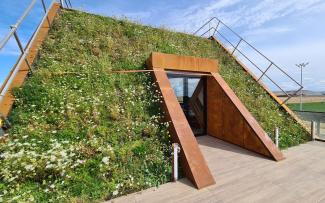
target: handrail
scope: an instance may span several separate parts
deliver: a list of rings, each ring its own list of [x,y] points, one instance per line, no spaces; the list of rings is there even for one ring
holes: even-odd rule
[[[69,9],[73,8],[72,7],[71,1],[69,0],[60,0],[61,7],[64,8],[64,3],[66,6],[65,7]]]
[[[193,33],[193,35],[195,35],[207,25],[213,20],[215,19],[220,20],[218,18],[214,17],[212,17],[212,18],[202,25],[198,30]]]
[[[227,25],[222,21],[216,17],[213,17],[205,23],[197,30],[192,34],[197,35],[203,30],[203,34],[198,35],[202,37],[204,36],[211,31],[214,33],[211,35],[217,39],[218,35],[229,44],[232,48],[229,52],[233,57],[235,52],[239,53],[240,54],[249,62],[262,73],[261,74],[258,78],[257,76],[257,81],[261,83],[261,79],[264,77],[268,79],[270,81],[286,95],[287,95],[287,99],[284,100],[283,103],[287,102],[291,97],[295,95],[302,89],[303,89],[303,86],[299,83],[291,76],[265,55],[251,44],[244,39],[236,32]],[[267,73],[272,67],[274,67],[278,70],[292,82],[297,85],[298,85],[298,90],[295,91],[294,94],[289,94],[274,81]],[[267,68],[263,71],[253,60],[253,59],[248,57],[244,52],[244,51],[239,49],[239,45],[241,44],[244,43],[247,45],[254,51],[259,55],[269,62],[269,64]],[[237,43],[234,45],[229,38],[228,38],[223,34],[222,34],[220,29],[220,24],[221,24],[229,31],[235,35],[238,39]],[[214,21],[217,21],[217,25],[215,27],[211,27],[211,23]],[[209,27],[205,30],[204,30],[207,25],[209,25]],[[219,40],[218,40],[221,44],[223,42]]]
[[[25,19],[30,13],[34,6],[37,1],[38,0],[31,0],[31,2],[30,3],[21,16],[14,25],[10,26],[10,29],[8,33],[3,39],[0,43],[0,51],[6,46],[11,37],[14,37],[17,44],[21,52],[21,53],[18,57],[15,63],[11,68],[8,75],[5,80],[0,87],[0,102],[2,101],[12,82],[14,78],[18,71],[17,67],[21,65],[23,61],[25,61],[28,67],[30,72],[32,72],[32,68],[30,63],[29,62],[26,57],[28,53],[31,46],[30,42],[34,40],[36,36],[35,34],[41,27],[45,20],[47,20],[50,27],[50,22],[48,18],[49,11],[46,7],[44,0],[41,0],[43,11],[44,9],[44,15],[41,21],[36,28],[25,47],[24,48],[17,33],[18,28]],[[60,0],[61,7],[64,7],[63,2],[67,3],[66,4],[66,8],[71,8],[72,6],[70,0]],[[51,8],[56,1],[57,3],[57,0],[52,0],[50,4]]]
[[[14,34],[20,25],[30,12],[34,6],[37,1],[38,0],[31,0],[31,2],[21,16],[17,21],[15,24],[10,26],[10,30],[8,33],[0,43],[0,50],[3,48]],[[72,5],[70,0],[59,0],[62,7],[64,7],[63,1],[65,3],[67,8],[72,8]],[[41,0],[42,6],[43,7],[45,14],[47,10],[45,4],[44,0]],[[54,1],[58,1],[56,0],[52,0],[51,5]]]
[[[29,13],[35,4],[36,2],[36,0],[32,0],[31,2],[20,18],[18,19],[15,25],[12,25],[10,31],[0,43],[0,50],[4,47],[9,40],[14,34],[22,22],[26,17]]]

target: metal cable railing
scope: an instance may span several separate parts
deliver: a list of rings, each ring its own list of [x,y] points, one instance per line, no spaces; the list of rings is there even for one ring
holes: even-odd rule
[[[44,0],[40,0],[41,2],[44,13],[44,15],[41,21],[36,28],[25,47],[24,48],[22,44],[19,36],[17,32],[18,29],[22,23],[31,12],[35,5],[38,0],[32,0],[28,6],[21,16],[14,25],[10,26],[10,29],[7,35],[1,40],[0,45],[0,51],[7,46],[10,39],[14,37],[16,43],[20,51],[20,55],[18,56],[17,60],[14,65],[10,68],[10,72],[3,83],[0,87],[0,102],[2,101],[12,82],[14,78],[18,71],[18,67],[24,62],[25,62],[30,72],[32,72],[32,68],[30,63],[26,57],[28,53],[31,46],[31,42],[35,39],[35,35],[39,30],[44,21],[46,20],[50,26],[50,21],[48,18],[49,8],[58,0],[52,0],[50,6],[47,8]],[[71,4],[70,0],[60,0],[61,7],[72,8],[72,4]]]
[[[60,3],[62,7],[65,7],[71,9],[72,7],[71,1],[69,0],[60,0]]]
[[[287,99],[284,99],[283,103],[287,102],[288,100],[302,90],[303,86],[300,84],[291,76],[284,70],[267,57],[251,44],[244,39],[238,34],[223,22],[219,18],[213,17],[201,26],[198,30],[192,34],[197,35],[204,37],[208,34],[207,38],[212,36],[227,49],[231,55],[235,57],[235,53],[242,57],[261,73],[259,76],[254,74],[253,71],[251,71],[257,79],[258,82],[261,82],[262,79],[267,79],[285,95]],[[297,87],[293,94],[288,94],[280,84],[276,82],[274,78],[273,78],[268,74],[272,68],[279,72],[281,76],[286,78],[290,82]],[[258,64],[256,58],[254,61],[254,57],[249,57],[245,50],[239,48],[245,45],[248,47],[256,54],[260,57],[266,62],[268,63],[265,70]],[[232,36],[226,36],[221,30],[225,31],[230,32]],[[234,37],[235,39],[235,43],[231,42]],[[237,60],[241,61],[239,57],[237,55]]]

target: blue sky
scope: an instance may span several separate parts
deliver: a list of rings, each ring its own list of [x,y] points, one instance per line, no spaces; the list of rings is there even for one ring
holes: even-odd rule
[[[127,17],[139,22],[157,27],[166,27],[173,30],[191,33],[207,20],[214,16],[219,18],[229,25],[235,30],[296,79],[300,82],[300,71],[294,64],[309,61],[310,65],[304,70],[304,83],[305,89],[314,90],[325,91],[325,68],[324,64],[325,52],[325,0],[287,0],[283,1],[267,0],[184,0],[175,1],[169,0],[163,1],[145,0],[127,0],[123,1],[111,0],[70,0],[75,8],[89,12],[108,16]],[[13,24],[19,17],[21,13],[26,7],[31,0],[2,0],[0,3],[1,14],[0,19],[0,40],[4,37],[5,33],[9,31],[9,25]],[[1,66],[0,81],[7,75],[8,69],[19,51],[12,39],[7,48],[0,52],[0,62]],[[32,30],[40,20],[41,8],[40,0],[36,3],[36,7],[18,32],[25,44]],[[276,78],[283,88],[290,89],[295,87],[280,77]],[[49,0],[45,0],[49,4]],[[273,74],[277,77],[276,73]]]

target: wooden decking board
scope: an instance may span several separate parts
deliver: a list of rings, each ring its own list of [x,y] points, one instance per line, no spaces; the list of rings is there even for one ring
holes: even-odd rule
[[[0,104],[0,113],[5,116],[8,116],[14,102],[14,98],[11,92],[12,89],[16,87],[21,87],[23,84],[28,74],[28,68],[27,64],[24,60],[20,65],[15,68],[18,69],[18,70],[15,76],[10,85],[8,90],[4,96],[3,100]],[[49,31],[50,27],[47,20],[45,20],[36,34],[36,38],[32,41],[30,42],[31,46],[26,57],[29,63],[29,64],[33,64],[34,61],[43,42],[47,36],[47,35]],[[60,8],[60,4],[58,3],[54,3],[50,10],[48,14],[48,18],[51,23],[52,23],[57,13]]]
[[[321,142],[311,142],[287,149],[289,150],[282,151],[287,158],[281,162],[275,162],[239,147],[208,136],[197,137],[200,148],[206,159],[213,176],[217,180],[217,184],[197,191],[193,186],[189,186],[190,182],[185,179],[175,183],[168,183],[157,188],[153,188],[137,193],[132,194],[112,200],[112,202],[144,202],[228,202],[260,202],[264,203],[269,202],[325,202],[325,143]]]

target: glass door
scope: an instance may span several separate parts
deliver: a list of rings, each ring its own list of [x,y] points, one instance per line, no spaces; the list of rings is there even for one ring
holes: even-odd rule
[[[205,89],[206,80],[204,76],[194,76],[190,74],[183,73],[179,73],[175,74],[176,73],[168,72],[168,77],[173,88],[177,98],[192,129],[193,133],[197,136],[206,134],[206,111],[205,105],[206,98]]]

